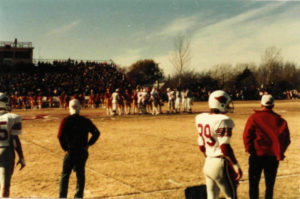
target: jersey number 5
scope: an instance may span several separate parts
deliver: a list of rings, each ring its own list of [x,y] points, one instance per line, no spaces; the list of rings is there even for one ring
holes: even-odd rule
[[[204,127],[202,124],[198,124],[198,130],[199,134],[203,139],[204,140],[206,140],[206,142],[209,146],[213,146],[216,142],[214,138],[211,136],[211,132],[210,127],[207,123]],[[206,139],[204,139],[203,135],[204,136],[205,136]]]

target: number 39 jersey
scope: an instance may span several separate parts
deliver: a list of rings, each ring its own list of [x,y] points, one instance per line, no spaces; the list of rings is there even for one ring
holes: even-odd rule
[[[21,116],[11,113],[6,113],[1,115],[0,116],[0,147],[8,147],[10,144],[10,137],[13,135],[17,135],[21,134]]]
[[[223,154],[220,147],[222,144],[230,144],[230,139],[232,134],[232,130],[234,126],[234,123],[232,119],[227,116],[223,114],[217,114],[204,113],[197,115],[195,119],[198,132],[198,145],[200,146],[204,146],[206,150],[206,156],[210,157],[223,156]]]

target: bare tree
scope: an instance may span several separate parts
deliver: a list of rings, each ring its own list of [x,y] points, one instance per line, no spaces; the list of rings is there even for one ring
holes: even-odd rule
[[[270,83],[271,85],[272,81],[277,79],[277,77],[275,76],[279,75],[280,77],[280,66],[282,65],[282,61],[281,50],[273,46],[266,49],[265,52],[262,57],[262,67],[261,67],[263,71],[262,72],[266,75],[265,78],[265,83],[269,85]]]
[[[170,60],[173,66],[174,66],[175,74],[178,78],[178,83],[179,87],[181,87],[182,81],[182,75],[186,72],[188,72],[188,69],[190,65],[191,60],[190,49],[190,43],[186,38],[185,36],[181,35],[180,35],[176,37],[174,44],[175,50]]]
[[[231,64],[219,64],[212,66],[209,71],[210,74],[214,79],[218,80],[222,88],[224,88],[226,82],[227,82],[231,79],[233,79],[233,75],[234,73],[233,68]]]

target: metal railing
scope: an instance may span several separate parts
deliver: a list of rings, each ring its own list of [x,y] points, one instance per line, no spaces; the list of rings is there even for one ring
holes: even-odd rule
[[[4,47],[15,48],[32,48],[32,42],[20,42],[4,41],[0,41],[0,47]]]

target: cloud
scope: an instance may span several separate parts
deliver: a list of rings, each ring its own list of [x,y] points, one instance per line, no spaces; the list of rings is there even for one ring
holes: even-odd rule
[[[271,46],[275,46],[282,49],[282,52],[291,50],[288,49],[300,50],[296,46],[300,44],[300,40],[298,36],[300,33],[300,26],[299,17],[295,18],[288,14],[289,10],[284,13],[278,14],[276,9],[284,5],[285,3],[278,3],[268,4],[259,8],[253,9],[231,18],[222,20],[216,23],[196,31],[191,40],[191,50],[194,54],[192,64],[198,67],[198,70],[208,69],[210,67],[216,64],[228,63],[232,64],[239,63],[251,63],[249,62],[259,63],[261,59],[261,56],[266,48]]]
[[[74,21],[71,23],[64,25],[60,27],[58,27],[50,31],[47,35],[49,36],[51,35],[62,34],[71,30],[78,26],[80,24],[80,20],[75,20],[77,21]]]
[[[247,23],[247,22],[256,18],[261,18],[268,13],[269,13],[285,4],[285,2],[279,2],[281,3],[268,4],[265,6],[259,8],[253,9],[238,15],[234,16],[230,18],[219,21],[207,27],[200,31],[207,32],[212,31],[221,30],[221,29],[240,24]]]
[[[178,18],[172,21],[166,26],[155,34],[155,36],[163,36],[170,37],[187,32],[193,32],[190,39],[191,43],[191,67],[197,71],[203,71],[216,64],[228,63],[233,64],[235,63],[246,62],[246,63],[259,61],[261,56],[260,53],[263,53],[265,47],[271,46],[271,43],[262,40],[267,31],[264,28],[269,22],[265,20],[258,23],[257,20],[265,17],[266,13],[270,13],[276,9],[284,5],[286,3],[278,2],[274,4],[269,4],[265,6],[249,10],[238,15],[214,22],[214,18],[201,17],[201,15],[196,15],[188,17]],[[164,70],[166,75],[174,73],[174,68],[171,63],[170,59],[172,52],[170,51],[154,58],[157,63],[160,63],[160,67]],[[278,24],[272,27],[273,31],[278,31]],[[256,50],[263,42],[265,46],[260,48],[261,52]],[[262,29],[265,31],[260,33],[259,29]],[[153,38],[154,34],[150,37]]]
[[[171,63],[170,61],[171,53],[166,54],[161,56],[158,56],[152,59],[157,63],[158,63],[160,68],[164,71],[164,75],[167,77],[168,75],[172,75],[174,72],[174,67]]]
[[[186,32],[190,29],[194,27],[197,23],[198,19],[197,16],[190,16],[188,17],[178,18],[174,20],[160,31],[156,34],[159,36],[175,36]]]
[[[137,61],[137,60],[141,59],[141,49],[130,49],[126,51],[121,55],[117,56],[113,58],[114,62],[119,65],[124,66],[129,66]]]

